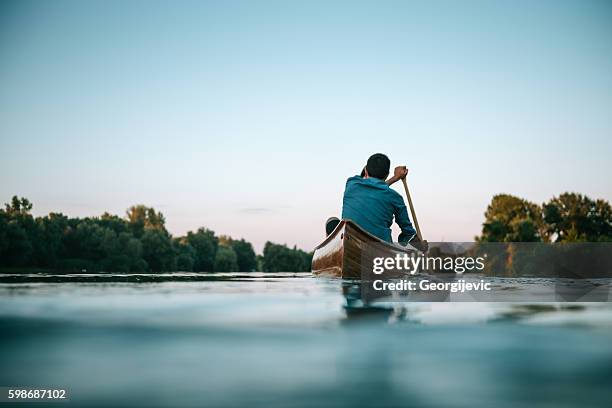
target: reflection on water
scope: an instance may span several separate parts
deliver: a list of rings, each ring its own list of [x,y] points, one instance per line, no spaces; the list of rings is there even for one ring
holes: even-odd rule
[[[579,405],[609,407],[612,401],[612,309],[608,303],[369,303],[363,301],[357,283],[313,278],[308,274],[218,274],[212,275],[170,274],[160,276],[140,275],[119,281],[109,275],[64,277],[58,276],[3,277],[0,287],[0,323],[4,331],[0,340],[0,385],[59,386],[70,388],[73,406],[135,405],[140,406],[243,406],[289,407],[333,406],[514,407],[518,405],[566,407]],[[528,280],[513,284],[527,290]]]

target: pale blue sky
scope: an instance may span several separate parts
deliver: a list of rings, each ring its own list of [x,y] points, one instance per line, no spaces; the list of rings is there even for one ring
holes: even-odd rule
[[[98,215],[106,210],[121,215],[130,204],[143,203],[161,209],[171,232],[178,235],[200,226],[251,240],[260,251],[266,239],[310,249],[323,237],[323,220],[339,213],[345,178],[360,171],[370,153],[386,152],[394,164],[407,164],[411,170],[409,180],[423,233],[430,240],[469,240],[480,231],[484,211],[493,194],[504,192],[540,202],[567,190],[612,200],[612,3],[604,1],[327,2],[45,1],[0,2],[0,199],[5,202],[15,193],[33,200],[36,214],[58,211],[74,216]]]

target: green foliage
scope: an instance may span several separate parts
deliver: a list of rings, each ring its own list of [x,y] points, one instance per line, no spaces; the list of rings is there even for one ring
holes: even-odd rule
[[[32,204],[26,199],[13,196],[10,203],[7,203],[4,210],[0,210],[0,227],[2,227],[0,234],[0,262],[8,266],[27,266],[31,261],[34,249],[33,244],[36,232],[36,224],[30,212],[32,208]]]
[[[54,213],[34,219],[30,214],[33,205],[26,199],[13,197],[10,204],[6,205],[4,210],[0,210],[0,266],[11,266],[35,268],[47,268],[72,272],[91,271],[144,272],[151,270],[144,258],[143,243],[151,243],[145,239],[141,241],[132,234],[128,221],[107,213],[98,218],[69,218],[61,214]],[[160,260],[157,254],[166,255],[163,244],[153,250],[149,244],[148,258],[155,267],[173,265],[161,256]],[[162,214],[148,211],[148,218],[164,219]],[[147,219],[147,226],[151,222]]]
[[[218,238],[212,230],[201,228],[182,237],[174,238],[166,231],[164,214],[142,204],[128,208],[125,218],[105,213],[98,217],[70,218],[62,214],[51,213],[46,216],[35,218],[31,215],[32,205],[27,199],[15,196],[0,212],[0,267],[43,268],[72,272],[160,272],[180,270],[184,271],[207,272],[217,271],[246,272],[257,270],[294,272],[310,270],[311,254],[281,245],[267,243],[264,252],[264,257],[256,255],[252,245],[243,239],[237,240],[224,236]]]
[[[63,236],[68,224],[68,218],[61,214],[51,213],[47,216],[36,219],[37,229],[36,239],[34,241],[34,260],[37,265],[44,267],[55,267],[59,256],[63,251]]]
[[[178,271],[189,272],[193,272],[196,255],[196,250],[188,243],[185,237],[174,239],[174,246],[176,255],[177,253],[176,263],[176,267]]]
[[[171,271],[176,269],[176,265],[175,254],[170,235],[166,231],[158,229],[147,229],[141,237],[143,257],[152,272],[156,272]]]
[[[535,204],[511,195],[501,194],[493,197],[491,204],[487,208],[485,215],[485,222],[483,225],[482,235],[476,240],[488,242],[537,242],[543,239],[543,227],[540,207]]]
[[[195,251],[193,270],[196,272],[212,272],[214,269],[214,265],[218,244],[218,240],[213,231],[203,228],[199,228],[195,233],[190,231],[188,233],[186,237],[187,242]]]
[[[607,201],[601,200],[594,201],[584,195],[573,193],[564,193],[544,204],[543,211],[548,232],[557,242],[596,241],[603,241],[612,239],[612,210],[610,205]]]
[[[8,215],[4,211],[0,210],[0,263],[3,258],[3,254],[6,254],[7,250],[9,246],[8,231],[7,232],[8,227],[8,223],[10,219]]]
[[[33,206],[28,199],[24,198],[20,198],[16,196],[12,196],[11,203],[5,203],[5,213],[14,218],[21,217],[29,215],[31,210]]]
[[[142,237],[146,229],[147,230],[158,230],[165,231],[165,218],[161,212],[156,212],[153,208],[142,205],[137,205],[129,208],[126,213],[129,227],[133,234],[138,238]]]
[[[138,272],[144,272],[148,270],[148,263],[142,258],[143,254],[143,245],[141,241],[136,238],[129,232],[122,232],[117,235],[117,244],[114,248],[114,251],[107,256],[111,259],[111,262],[104,270],[113,271]]]
[[[310,271],[312,257],[312,253],[307,253],[294,247],[292,250],[285,245],[274,244],[270,242],[266,242],[263,253],[263,263],[262,267],[264,272],[297,272]]]
[[[254,250],[252,244],[243,239],[235,240],[230,237],[224,236],[219,236],[219,245],[224,246],[231,247],[237,256],[237,263],[238,265],[236,271],[243,272],[249,272],[257,270],[257,264],[256,255]]]
[[[256,270],[259,271],[264,271],[264,264],[263,255],[258,255],[260,254],[256,255],[256,266],[257,264]]]
[[[216,253],[214,264],[214,272],[234,272],[238,271],[238,265],[237,256],[235,252],[231,246],[219,246]]]
[[[31,257],[32,251],[32,245],[27,233],[17,220],[10,220],[5,227],[4,235],[7,243],[5,249],[2,254],[2,262],[8,266],[27,266]]]
[[[480,242],[537,242],[541,241],[572,242],[589,242],[608,241],[612,240],[612,208],[606,200],[598,200],[594,201],[583,195],[574,193],[563,193],[540,206],[514,196],[503,194],[494,196],[486,212],[481,236],[475,238]]]
[[[114,230],[113,231],[118,234],[125,232],[130,232],[129,224],[123,219],[116,215],[112,215],[106,212],[99,218],[98,225]]]

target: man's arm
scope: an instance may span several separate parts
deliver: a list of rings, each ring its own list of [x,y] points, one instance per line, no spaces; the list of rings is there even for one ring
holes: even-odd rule
[[[392,176],[387,180],[386,179],[386,184],[390,186],[391,185],[401,179],[406,177],[408,173],[408,169],[404,166],[399,166],[394,169],[394,175]]]
[[[407,208],[402,197],[398,195],[395,216],[396,223],[400,226],[401,232],[397,240],[402,244],[405,245],[409,243],[420,251],[424,253],[428,252],[428,243],[426,240],[422,240],[418,237],[414,228],[408,216]]]
[[[395,221],[401,229],[401,233],[398,240],[403,244],[416,241],[419,238],[416,235],[416,231],[411,222],[409,218],[407,208],[402,197],[397,193],[396,198],[394,205],[394,213]]]

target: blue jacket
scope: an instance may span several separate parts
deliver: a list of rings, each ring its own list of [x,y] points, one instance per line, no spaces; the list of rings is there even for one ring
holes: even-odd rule
[[[375,178],[363,178],[359,176],[353,176],[347,180],[343,199],[342,218],[352,220],[368,232],[387,242],[392,242],[391,227],[394,217],[402,232],[399,241],[408,242],[415,236],[416,232],[408,216],[407,208],[401,195],[387,185],[385,181]]]

